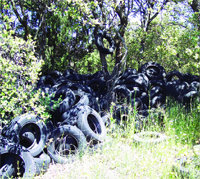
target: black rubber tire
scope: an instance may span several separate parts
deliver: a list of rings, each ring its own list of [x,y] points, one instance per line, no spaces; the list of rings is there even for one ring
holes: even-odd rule
[[[65,85],[65,86],[60,87],[56,92],[55,95],[54,99],[56,100],[60,98],[61,97],[64,101],[64,99],[68,98],[73,102],[74,99],[75,101],[75,96],[73,92],[69,87]]]
[[[74,95],[74,99],[70,98],[66,98],[60,103],[58,113],[59,111],[60,116],[61,115],[65,112],[69,110],[75,102],[75,97]]]
[[[75,95],[76,99],[74,105],[67,111],[63,113],[60,119],[62,125],[76,125],[77,123],[78,113],[82,110],[82,106],[88,105],[89,103],[89,99],[87,95],[80,93],[78,93]]]
[[[194,81],[190,84],[191,88],[192,89],[196,91],[200,91],[200,82]]]
[[[166,95],[169,96],[174,97],[176,100],[179,95],[180,89],[179,91],[178,86],[180,86],[182,84],[180,80],[175,80],[177,81],[172,81],[166,82],[165,89]]]
[[[50,141],[47,147],[47,151],[49,156],[57,163],[62,163],[60,164],[67,163],[73,161],[75,155],[80,154],[82,154],[86,148],[87,144],[86,138],[82,131],[75,126],[67,125],[62,125],[64,126],[60,126],[52,132],[52,134],[50,137],[49,141]],[[67,148],[67,150],[64,148],[64,150],[63,147],[65,147]]]
[[[117,85],[113,90],[115,98],[114,101],[118,103],[118,104],[122,103],[122,104],[127,102],[129,103],[132,96],[131,95],[131,91],[124,85]]]
[[[102,118],[101,117],[96,111],[88,106],[82,106],[82,110],[78,112],[77,125],[85,135],[87,138],[87,140],[95,142],[102,142],[105,140],[106,134],[106,128]]]
[[[94,91],[90,88],[92,87],[88,87],[90,86],[84,84],[80,84],[80,82],[76,83],[68,83],[67,86],[73,91],[78,91],[79,90],[83,92],[92,94],[93,92]],[[81,82],[83,82],[82,80]]]
[[[56,84],[56,80],[55,80],[49,75],[44,76],[40,77],[39,81],[38,79],[37,87],[42,88],[40,87],[48,85],[52,86]]]
[[[151,109],[152,108],[156,108],[161,107],[165,104],[166,98],[166,96],[165,96],[161,93],[159,94],[158,95],[153,97],[150,102]]]
[[[143,104],[141,99],[139,98],[135,98],[131,100],[131,104],[132,108],[137,110],[138,111],[144,110],[143,109]]]
[[[0,178],[5,179],[9,178],[15,175],[16,175],[16,170],[14,166],[13,158],[17,156],[14,156],[10,155],[10,156],[2,154],[4,155],[1,155],[0,153],[0,157],[2,158],[0,162]],[[6,157],[6,162],[5,160]]]
[[[143,91],[147,91],[149,87],[149,80],[146,75],[142,73],[139,73],[135,75],[132,75],[126,78],[124,82],[126,86],[127,85],[132,85],[134,87],[138,87]]]
[[[131,86],[133,87],[128,87],[131,91],[131,98],[133,98],[140,97],[143,92],[141,89],[142,88]],[[127,86],[127,85],[126,84],[126,86]]]
[[[155,62],[149,62],[144,64],[140,67],[139,72],[140,72],[145,74],[149,79],[150,80],[165,80],[166,76],[166,73],[164,68],[159,64]]]
[[[48,155],[44,152],[39,155],[40,156],[34,157],[34,161],[36,166],[36,174],[38,175],[42,173],[46,172],[49,167],[51,160],[50,156]]]
[[[129,115],[129,110],[128,106],[123,106],[119,105],[117,106],[116,106],[113,113],[113,117],[116,121],[117,124],[121,124],[122,122],[124,123],[125,121],[126,123],[129,118],[129,117],[128,113]]]
[[[155,86],[151,88],[150,93],[150,99],[153,99],[154,97],[160,95],[158,94],[163,94],[164,92],[163,88],[159,86]]]
[[[47,139],[47,128],[43,121],[38,117],[32,114],[26,114],[17,117],[13,119],[8,127],[3,131],[3,135],[7,137],[12,140],[14,141],[12,142],[18,143],[25,147],[28,151],[29,150],[32,155],[32,156],[36,156],[40,154],[43,150],[45,146]]]
[[[149,131],[145,131],[143,132],[135,133],[133,136],[133,137],[134,142],[145,144],[155,144],[160,143],[166,140],[167,139],[166,135],[162,134],[163,133]],[[145,140],[144,136],[154,136],[157,138],[146,139]]]
[[[102,78],[95,78],[89,81],[88,84],[90,88],[94,91],[96,95],[103,94],[105,94],[107,91],[107,87],[106,82],[104,78],[105,77],[100,77]]]
[[[29,178],[33,177],[36,173],[36,167],[33,156],[32,156],[30,152],[21,146],[16,144],[1,136],[0,137],[0,178],[9,178],[14,177],[12,178],[18,177]]]
[[[107,33],[105,32],[107,31],[101,32],[103,31],[99,32],[95,38],[95,43],[99,51],[104,54],[113,54],[113,53],[115,49],[115,43],[111,36]],[[109,42],[110,46],[109,48],[105,48],[103,43],[103,39],[105,39]]]
[[[75,106],[84,105],[88,105],[89,103],[89,98],[87,94],[88,93],[83,92],[85,91],[80,90],[76,90],[75,92],[74,90],[75,97],[75,101],[73,105],[73,108]]]
[[[119,83],[123,81],[129,76],[133,75],[137,75],[137,73],[138,73],[136,69],[127,68],[120,77],[119,79]]]
[[[183,76],[183,74],[176,70],[175,70],[173,71],[172,71],[166,74],[166,80],[167,82],[172,81],[173,81],[176,76],[176,80],[179,79],[177,80],[184,81]]]
[[[53,79],[58,80],[60,78],[62,78],[63,74],[60,72],[56,70],[49,73],[49,74]]]

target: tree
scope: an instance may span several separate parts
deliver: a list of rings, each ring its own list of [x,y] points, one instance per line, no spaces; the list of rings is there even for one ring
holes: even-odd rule
[[[198,31],[195,24],[193,23],[192,18],[193,13],[188,3],[184,2],[175,3],[170,1],[165,7],[162,15],[158,15],[150,24],[148,29],[148,33],[145,33],[142,27],[140,22],[138,22],[139,25],[135,24],[130,26],[131,30],[126,34],[127,44],[129,52],[127,61],[128,65],[137,68],[138,66],[135,59],[141,63],[144,63],[150,61],[154,61],[159,63],[164,66],[167,71],[178,69],[184,73],[189,72],[187,73],[199,74],[199,55],[200,49],[198,43]],[[144,50],[141,55],[141,42],[145,35]]]
[[[194,19],[196,23],[199,33],[199,43],[200,41],[200,1],[198,0],[192,0],[191,2],[190,0],[190,5],[194,12]]]

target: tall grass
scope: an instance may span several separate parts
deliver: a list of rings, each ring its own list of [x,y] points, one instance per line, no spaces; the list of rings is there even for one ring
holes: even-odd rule
[[[166,115],[167,115],[165,119],[165,130],[167,134],[174,137],[176,141],[176,142],[180,142],[183,144],[185,144],[194,145],[194,144],[199,142],[200,136],[200,112],[197,108],[197,103],[194,103],[193,106],[191,106],[189,110],[183,106],[176,103],[175,101],[173,104],[171,100],[170,102],[170,106],[169,104],[166,110]]]
[[[185,110],[185,108],[171,101],[165,109],[159,109],[150,111],[149,115],[146,119],[143,126],[140,129],[140,131],[158,131],[167,135],[167,140],[157,144],[139,144],[134,142],[133,139],[134,134],[139,131],[136,124],[139,118],[135,110],[128,114],[127,121],[117,126],[114,120],[111,116],[111,123],[108,129],[108,134],[106,139],[102,146],[92,152],[89,148],[82,157],[77,156],[77,159],[72,163],[61,165],[59,164],[55,165],[51,165],[47,173],[36,178],[78,178],[102,178],[100,179],[115,178],[150,178],[154,179],[159,178],[180,178],[182,177],[174,168],[177,164],[175,159],[185,156],[189,156],[193,155],[192,146],[198,142],[200,138],[200,118],[199,111],[194,107],[189,111]],[[188,178],[193,178],[191,174]]]

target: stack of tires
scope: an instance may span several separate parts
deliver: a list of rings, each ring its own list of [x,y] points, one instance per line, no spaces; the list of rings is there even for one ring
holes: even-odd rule
[[[153,62],[148,62],[141,66],[139,70],[140,72],[146,75],[149,81],[149,92],[150,104],[146,103],[152,108],[156,108],[161,106],[162,107],[165,103],[166,96],[165,91],[166,73],[164,69],[160,64]]]
[[[116,98],[116,102],[118,106],[114,115],[117,120],[117,122],[121,121],[120,117],[122,113],[127,115],[128,111],[130,112],[130,108],[129,110],[128,107],[123,107],[125,106],[120,104],[126,102],[129,104],[138,111],[138,114],[144,116],[144,117],[148,116],[148,110],[152,108],[163,107],[165,103],[166,98],[165,87],[166,77],[166,73],[163,67],[157,63],[153,62],[148,62],[140,67],[138,71],[134,69],[128,69],[121,75],[116,87],[115,86],[114,91]]]
[[[167,74],[164,68],[160,64],[153,62],[149,62],[142,65],[138,70],[129,68],[124,71],[119,77],[119,78],[115,84],[113,91],[113,101],[116,105],[114,109],[114,116],[117,122],[121,122],[121,114],[126,114],[128,109],[127,104],[133,108],[131,109],[136,109],[139,115],[147,117],[150,109],[160,107],[165,107],[166,99],[167,96],[171,96],[180,103],[187,105],[191,103],[193,99],[199,96],[200,80],[199,76],[196,76],[188,74],[183,74],[177,71],[172,71]],[[105,97],[109,89],[108,88],[107,83],[102,71],[99,71],[93,74],[80,75],[71,69],[69,69],[62,73],[55,71],[41,78],[38,84],[38,88],[51,95],[55,94],[54,100],[58,100],[58,98],[63,98],[60,106],[57,110],[52,112],[54,123],[66,121],[67,111],[71,108],[74,101],[79,101],[80,96],[85,96],[85,104],[86,104],[100,113],[103,113],[110,110],[110,104]],[[104,34],[99,34],[100,42],[102,38],[109,38]],[[177,75],[178,81],[172,78]]]
[[[47,170],[50,163],[52,162],[61,163],[65,163],[73,161],[74,157],[85,152],[87,147],[90,147],[104,141],[106,134],[106,128],[102,118],[95,110],[88,106],[81,103],[76,106],[77,110],[69,111],[69,118],[62,122],[55,125],[49,120],[45,122],[38,117],[32,114],[27,114],[14,118],[9,125],[5,126],[2,131],[2,136],[0,136],[0,178],[23,177],[31,177]],[[69,119],[72,115],[73,112],[74,117],[74,121],[73,125],[68,124]]]
[[[200,86],[200,77],[195,75],[188,74],[184,74],[178,71],[171,71],[173,72],[169,72],[166,77],[166,95],[172,97],[179,102],[189,107],[192,101],[199,96]]]

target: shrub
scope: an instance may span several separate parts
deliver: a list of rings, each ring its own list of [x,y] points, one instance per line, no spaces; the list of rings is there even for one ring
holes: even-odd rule
[[[3,30],[0,34],[0,85],[1,83],[0,90],[0,120],[7,124],[10,120],[14,117],[23,113],[29,112],[33,112],[41,114],[45,111],[45,107],[41,105],[39,101],[42,99],[39,91],[35,91],[33,90],[36,84],[38,77],[40,71],[43,63],[43,60],[36,58],[35,53],[34,46],[34,42],[29,38],[26,42],[21,38],[15,37],[13,31],[9,30]]]

